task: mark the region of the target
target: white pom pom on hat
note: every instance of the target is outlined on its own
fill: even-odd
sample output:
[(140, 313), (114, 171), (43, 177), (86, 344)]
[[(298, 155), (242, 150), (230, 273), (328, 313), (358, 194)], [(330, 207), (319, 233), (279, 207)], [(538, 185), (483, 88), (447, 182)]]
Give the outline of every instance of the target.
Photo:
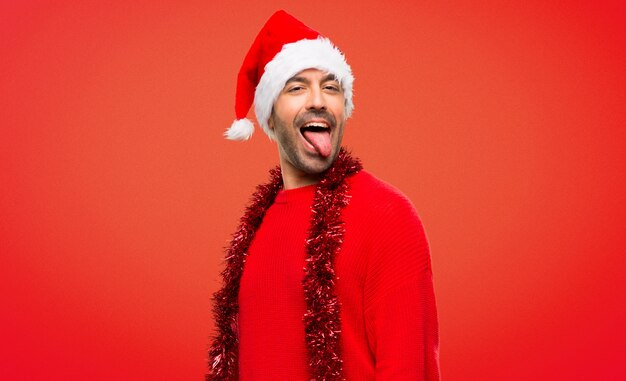
[(350, 116), (354, 108), (352, 100), (352, 87), (354, 79), (352, 72), (343, 55), (330, 41), (283, 10), (279, 10), (270, 17), (256, 37), (243, 62), (238, 75), (235, 104), (236, 119), (224, 134), (228, 140), (247, 140), (252, 136), (254, 129), (253, 122), (246, 118), (249, 110), (254, 102), (257, 120), (267, 135), (273, 139), (273, 131), (267, 126), (273, 105), (288, 80), (301, 71), (314, 68), (334, 74), (342, 86), (346, 102), (346, 117)]
[(248, 140), (252, 135), (254, 131), (254, 127), (253, 122), (246, 118), (242, 118), (234, 121), (231, 126), (224, 134), (225, 137), (230, 140)]

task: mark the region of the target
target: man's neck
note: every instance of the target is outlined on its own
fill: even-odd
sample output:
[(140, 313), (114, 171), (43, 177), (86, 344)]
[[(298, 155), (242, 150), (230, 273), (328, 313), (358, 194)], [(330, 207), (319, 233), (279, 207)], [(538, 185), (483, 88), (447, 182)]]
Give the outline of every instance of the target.
[(283, 189), (287, 190), (294, 189), (315, 184), (319, 182), (321, 175), (312, 175), (299, 171), (292, 171), (287, 167), (281, 166), (283, 182)]

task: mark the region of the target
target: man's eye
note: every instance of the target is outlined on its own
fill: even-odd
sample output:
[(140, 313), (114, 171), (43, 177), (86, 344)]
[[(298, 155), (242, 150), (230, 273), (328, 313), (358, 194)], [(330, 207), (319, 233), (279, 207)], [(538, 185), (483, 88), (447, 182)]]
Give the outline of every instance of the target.
[(303, 89), (303, 87), (301, 86), (293, 86), (288, 89), (288, 92), (295, 92)]
[(337, 92), (340, 91), (339, 86), (335, 85), (326, 85), (324, 88), (328, 90)]

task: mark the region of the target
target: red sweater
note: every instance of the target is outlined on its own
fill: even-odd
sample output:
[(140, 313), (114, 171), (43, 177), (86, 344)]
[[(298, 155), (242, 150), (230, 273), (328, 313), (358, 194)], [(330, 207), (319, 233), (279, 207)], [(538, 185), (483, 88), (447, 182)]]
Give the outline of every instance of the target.
[[(336, 257), (335, 267), (337, 276), (336, 292), (341, 303), (341, 345), (345, 380), (438, 380), (438, 327), (428, 243), (421, 223), (411, 202), (397, 190), (366, 172), (362, 171), (348, 179), (351, 198), (342, 215), (345, 226), (344, 242)], [(239, 300), (239, 380), (309, 380), (303, 318), (306, 307), (301, 282), (304, 274), (305, 258), (304, 242), (306, 238), (315, 185), (280, 192), (274, 203), (268, 210), (250, 248), (240, 285)]]

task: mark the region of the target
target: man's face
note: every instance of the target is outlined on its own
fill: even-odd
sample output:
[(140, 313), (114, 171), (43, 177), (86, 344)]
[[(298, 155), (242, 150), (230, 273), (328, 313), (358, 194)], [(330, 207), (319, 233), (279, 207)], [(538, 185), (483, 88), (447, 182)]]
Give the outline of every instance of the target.
[(274, 104), (272, 114), (268, 122), (269, 126), (274, 132), (278, 145), (281, 164), (283, 171), (291, 171), (300, 176), (315, 176), (328, 169), (338, 155), (343, 134), (343, 129), (345, 121), (345, 100), (343, 90), (334, 75), (315, 69), (307, 69), (289, 79)]

